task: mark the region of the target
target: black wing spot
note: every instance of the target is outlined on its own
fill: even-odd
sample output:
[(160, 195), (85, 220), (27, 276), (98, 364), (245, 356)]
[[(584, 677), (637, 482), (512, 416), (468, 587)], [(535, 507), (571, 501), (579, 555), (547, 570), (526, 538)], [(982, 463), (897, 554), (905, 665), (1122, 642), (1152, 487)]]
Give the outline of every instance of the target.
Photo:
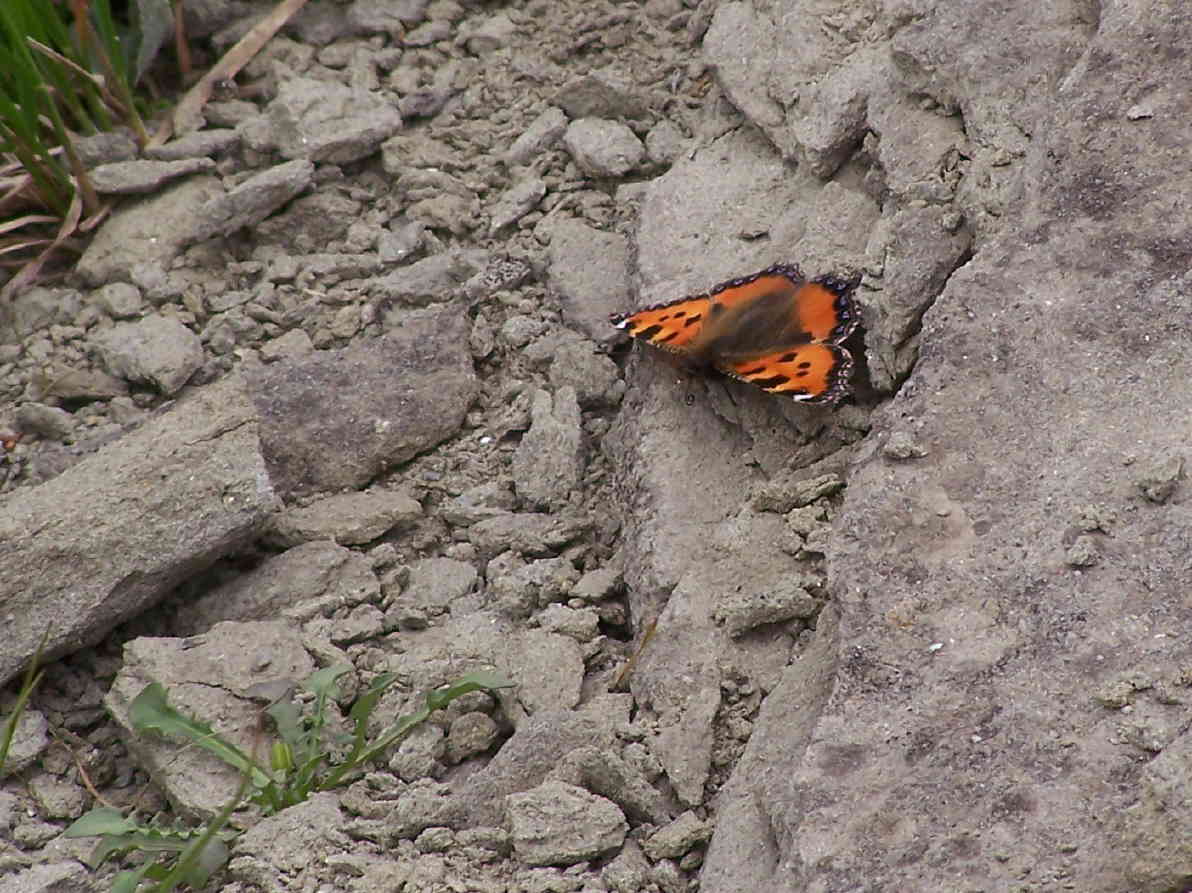
[(699, 323), (702, 318), (702, 314), (696, 314), (685, 321), (683, 325), (686, 327)]
[(658, 325), (652, 325), (638, 332), (633, 333), (635, 336), (649, 340), (652, 340), (662, 329), (662, 327)]
[(776, 375), (763, 379), (750, 379), (751, 383), (765, 389), (773, 389), (786, 383), (790, 380), (788, 376), (782, 375)]
[(790, 362), (796, 358), (798, 354), (797, 352), (790, 352), (783, 355), (779, 358), (779, 362), (785, 363)]

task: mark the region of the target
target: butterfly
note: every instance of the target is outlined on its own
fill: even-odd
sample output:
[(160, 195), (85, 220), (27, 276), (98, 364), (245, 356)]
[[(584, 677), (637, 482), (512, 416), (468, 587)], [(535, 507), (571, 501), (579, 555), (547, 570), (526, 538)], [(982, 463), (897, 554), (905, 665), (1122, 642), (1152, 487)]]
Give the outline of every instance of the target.
[(635, 338), (679, 355), (696, 369), (710, 367), (775, 394), (783, 394), (809, 404), (833, 405), (849, 393), (854, 358), (842, 345), (860, 324), (860, 314), (851, 297), (859, 281), (828, 275), (808, 281), (795, 265), (777, 264), (752, 275), (723, 282), (709, 292), (611, 317), (612, 324)]

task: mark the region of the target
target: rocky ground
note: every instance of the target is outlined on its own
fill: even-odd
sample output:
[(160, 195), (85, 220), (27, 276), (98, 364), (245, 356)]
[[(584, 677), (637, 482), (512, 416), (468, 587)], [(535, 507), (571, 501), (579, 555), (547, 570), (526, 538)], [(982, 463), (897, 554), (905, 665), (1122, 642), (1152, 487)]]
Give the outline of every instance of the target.
[[(1181, 891), (1192, 885), (1192, 561), (1192, 517), (1184, 468), (1192, 433), (1192, 235), (1190, 10), (1175, 2), (854, 2), (315, 0), (205, 112), (205, 127), (141, 158), (122, 136), (92, 140), (87, 155), (103, 192), (127, 196), (64, 282), (36, 288), (0, 310), (0, 431), (10, 434), (0, 464), (0, 681), (15, 679), (48, 628), (51, 665), (20, 727), (0, 791), (0, 888), (27, 891), (107, 889), (113, 869), (83, 866), (93, 844), (60, 833), (95, 802), (202, 820), (234, 795), (239, 778), (202, 753), (130, 731), (128, 703), (151, 680), (246, 748), (258, 733), (262, 690), (347, 662), (343, 706), (381, 671), (399, 674), (380, 718), (407, 713), (420, 692), (484, 667), (506, 674), (517, 689), (458, 701), (349, 786), (263, 820), (248, 811), (218, 889), (408, 891)], [(738, 383), (693, 376), (617, 339), (608, 314), (692, 292), (783, 260), (815, 274), (862, 272), (863, 358), (856, 398), (832, 411), (801, 406)], [(214, 1), (192, 6), (193, 33), (219, 53), (253, 24), (248, 3)]]

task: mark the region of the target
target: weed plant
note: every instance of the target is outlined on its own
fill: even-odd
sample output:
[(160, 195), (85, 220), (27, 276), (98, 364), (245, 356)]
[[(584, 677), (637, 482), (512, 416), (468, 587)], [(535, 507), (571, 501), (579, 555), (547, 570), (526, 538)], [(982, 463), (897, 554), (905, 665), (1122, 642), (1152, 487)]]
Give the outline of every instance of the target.
[(33, 280), (53, 249), (72, 246), (71, 237), (96, 225), (107, 211), (91, 187), (75, 144), (80, 137), (126, 125), (142, 146), (149, 140), (134, 98), (133, 87), (172, 29), (173, 15), (169, 0), (137, 0), (126, 4), (133, 21), (122, 26), (113, 15), (112, 0), (71, 0), (69, 6), (47, 0), (0, 0), (0, 267), (23, 268), (4, 288), (6, 294)]
[(229, 843), (238, 833), (225, 827), (233, 812), (246, 802), (256, 804), (266, 816), (308, 799), (314, 793), (331, 790), (347, 783), (372, 760), (388, 751), (433, 714), (461, 696), (476, 691), (496, 692), (513, 684), (493, 673), (477, 672), (426, 693), (423, 706), (371, 738), (368, 733), (369, 723), (381, 698), (397, 678), (391, 673), (380, 674), (355, 701), (349, 714), (352, 734), (333, 734), (329, 725), (329, 706), (338, 698), (337, 679), (352, 668), (342, 665), (319, 670), (301, 684), (315, 698), (304, 711), (290, 699), (275, 702), (264, 711), (272, 718), (277, 734), (267, 763), (246, 752), (214, 731), (205, 721), (181, 713), (169, 703), (166, 690), (156, 682), (145, 687), (130, 704), (130, 722), (136, 732), (160, 734), (205, 749), (241, 773), (242, 781), (236, 796), (205, 827), (194, 829), (137, 821), (110, 807), (95, 807), (65, 830), (66, 837), (100, 837), (100, 841), (90, 860), (94, 868), (115, 855), (138, 853), (145, 859), (138, 867), (118, 873), (112, 887), (114, 893), (133, 893), (146, 880), (154, 891), (168, 891), (183, 883), (198, 891), (229, 858)]

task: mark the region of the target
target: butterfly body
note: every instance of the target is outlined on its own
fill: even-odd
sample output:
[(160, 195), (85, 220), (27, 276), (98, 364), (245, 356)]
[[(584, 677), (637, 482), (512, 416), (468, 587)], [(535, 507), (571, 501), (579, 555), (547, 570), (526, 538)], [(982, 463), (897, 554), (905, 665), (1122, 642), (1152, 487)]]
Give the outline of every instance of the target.
[(854, 360), (842, 345), (859, 325), (859, 314), (850, 296), (858, 282), (828, 275), (809, 282), (794, 265), (779, 264), (749, 276), (724, 282), (704, 294), (692, 296), (612, 318), (613, 324), (638, 339), (681, 356), (691, 366), (713, 368), (768, 391), (812, 404), (834, 404), (847, 394)]

